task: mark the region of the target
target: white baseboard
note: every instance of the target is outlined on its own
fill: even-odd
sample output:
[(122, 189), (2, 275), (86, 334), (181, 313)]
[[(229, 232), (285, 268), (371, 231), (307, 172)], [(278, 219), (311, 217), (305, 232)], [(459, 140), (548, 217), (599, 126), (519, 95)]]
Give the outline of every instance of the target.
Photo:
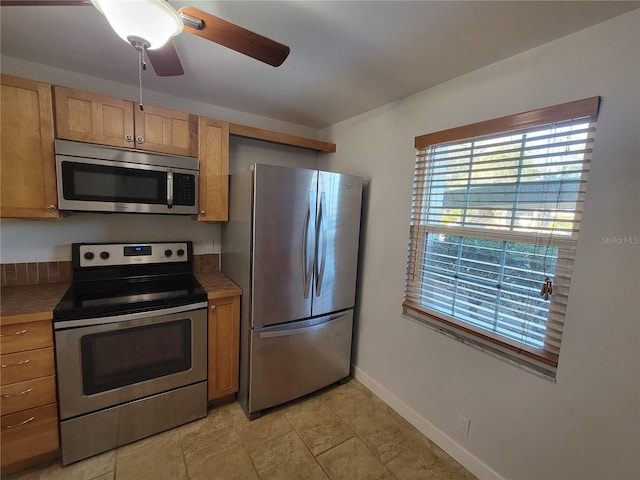
[(478, 478), (482, 480), (505, 480), (500, 475), (454, 440), (439, 429), (379, 383), (357, 366), (352, 365), (352, 373), (355, 378), (380, 398), (410, 423)]

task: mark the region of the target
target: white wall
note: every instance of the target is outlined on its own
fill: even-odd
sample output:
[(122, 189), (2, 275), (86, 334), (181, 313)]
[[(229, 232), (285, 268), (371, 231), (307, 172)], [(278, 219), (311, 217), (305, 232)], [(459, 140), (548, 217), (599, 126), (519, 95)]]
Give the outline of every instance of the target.
[[(640, 294), (640, 147), (640, 11), (621, 16), (330, 127), (322, 134), (339, 146), (328, 165), (371, 178), (366, 214), (354, 363), (357, 376), (481, 478), (498, 477), (513, 479), (640, 479)], [(417, 135), (596, 95), (603, 97), (600, 116), (556, 382), (547, 380), (401, 317), (414, 158), (413, 139)], [(454, 429), (458, 411), (472, 419), (468, 439)]]
[[(189, 217), (175, 217), (159, 215), (146, 215), (71, 213), (56, 221), (50, 220), (42, 221), (11, 219), (0, 219), (0, 263), (12, 263), (71, 260), (70, 244), (74, 242), (125, 242), (179, 240), (192, 240), (195, 254), (220, 253), (220, 225), (196, 222)], [(36, 80), (92, 91), (120, 98), (137, 99), (138, 88), (4, 56), (2, 60), (2, 72)], [(268, 129), (317, 139), (318, 130), (211, 105), (150, 91), (144, 91), (145, 103)], [(230, 171), (246, 168), (250, 163), (259, 162), (311, 168), (316, 168), (319, 156), (316, 152), (237, 137), (230, 137)]]
[(189, 217), (176, 217), (160, 215), (107, 214), (87, 213), (72, 213), (59, 220), (36, 220), (4, 219), (0, 221), (0, 263), (11, 263), (61, 261), (71, 260), (71, 242), (143, 242), (192, 240), (195, 254), (220, 253), (220, 231), (218, 225), (198, 223)]
[(270, 143), (252, 139), (232, 136), (230, 140), (230, 173), (245, 171), (254, 163), (262, 163), (281, 166), (285, 166), (315, 169), (324, 167), (325, 159), (330, 158), (330, 154), (319, 153), (314, 151), (293, 147)]

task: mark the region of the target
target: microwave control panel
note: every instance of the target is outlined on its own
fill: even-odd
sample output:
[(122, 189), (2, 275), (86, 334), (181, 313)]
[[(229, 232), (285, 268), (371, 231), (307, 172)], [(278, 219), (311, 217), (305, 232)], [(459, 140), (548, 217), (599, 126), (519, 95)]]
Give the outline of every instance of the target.
[(179, 205), (194, 206), (196, 201), (195, 194), (196, 185), (195, 182), (195, 176), (192, 174), (173, 173), (174, 191), (174, 204)]

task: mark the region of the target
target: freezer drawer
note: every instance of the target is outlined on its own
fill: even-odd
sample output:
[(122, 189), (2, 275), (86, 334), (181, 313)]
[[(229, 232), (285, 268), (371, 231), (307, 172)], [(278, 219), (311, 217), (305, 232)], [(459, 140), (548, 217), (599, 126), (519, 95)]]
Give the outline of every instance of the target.
[(353, 310), (310, 320), (294, 322), (284, 325), (253, 330), (251, 334), (251, 354), (249, 400), (249, 413), (254, 413), (266, 408), (280, 404), (320, 389), (349, 375), (353, 316)]

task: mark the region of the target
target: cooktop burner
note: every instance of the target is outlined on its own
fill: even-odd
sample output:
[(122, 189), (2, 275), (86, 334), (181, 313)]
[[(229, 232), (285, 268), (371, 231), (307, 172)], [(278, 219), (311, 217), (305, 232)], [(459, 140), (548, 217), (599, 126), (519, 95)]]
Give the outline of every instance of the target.
[(207, 294), (194, 277), (192, 273), (192, 242), (157, 242), (134, 244), (72, 244), (72, 250), (74, 281), (53, 312), (54, 321), (127, 314), (162, 309), (206, 301)]

